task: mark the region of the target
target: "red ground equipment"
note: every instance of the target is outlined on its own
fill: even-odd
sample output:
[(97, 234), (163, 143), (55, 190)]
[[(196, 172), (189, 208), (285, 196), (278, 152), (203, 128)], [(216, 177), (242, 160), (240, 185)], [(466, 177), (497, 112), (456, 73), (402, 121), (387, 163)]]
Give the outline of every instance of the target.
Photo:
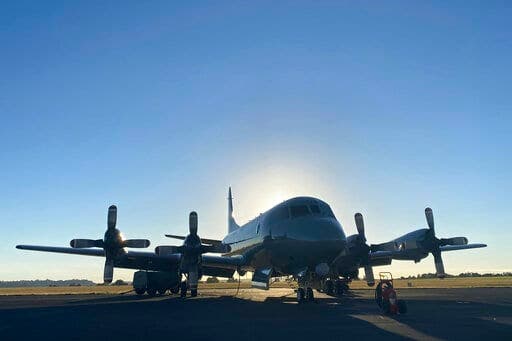
[(398, 300), (396, 292), (393, 286), (393, 278), (391, 272), (381, 272), (379, 274), (380, 280), (375, 290), (375, 299), (377, 303), (381, 309), (385, 314), (405, 314), (407, 311), (407, 307), (405, 301), (401, 300)]

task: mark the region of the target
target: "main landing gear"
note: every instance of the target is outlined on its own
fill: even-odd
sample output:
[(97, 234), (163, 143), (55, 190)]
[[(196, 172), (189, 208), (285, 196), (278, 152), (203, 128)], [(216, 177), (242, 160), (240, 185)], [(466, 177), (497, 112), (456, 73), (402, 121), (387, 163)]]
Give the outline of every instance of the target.
[[(180, 290), (180, 296), (181, 298), (185, 298), (187, 294), (188, 286), (187, 281), (182, 281), (180, 285), (179, 292)], [(190, 289), (190, 296), (192, 297), (196, 297), (197, 295), (197, 288), (195, 289)]]
[(297, 301), (300, 305), (300, 303), (310, 302), (314, 301), (314, 293), (312, 288), (310, 287), (302, 288), (304, 287), (299, 287), (296, 291), (297, 297)]
[(330, 296), (342, 297), (340, 296), (342, 296), (349, 290), (348, 281), (343, 279), (339, 279), (335, 280), (328, 279), (324, 281), (322, 291), (326, 294)]

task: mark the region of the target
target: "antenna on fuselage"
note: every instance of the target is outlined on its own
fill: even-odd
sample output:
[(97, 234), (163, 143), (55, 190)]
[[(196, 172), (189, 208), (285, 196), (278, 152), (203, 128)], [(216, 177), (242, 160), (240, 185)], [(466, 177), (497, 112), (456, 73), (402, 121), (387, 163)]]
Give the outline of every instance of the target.
[(233, 217), (233, 205), (232, 198), (233, 200), (232, 194), (231, 187), (229, 187), (228, 194), (228, 233), (230, 233), (239, 228), (239, 226), (236, 222)]

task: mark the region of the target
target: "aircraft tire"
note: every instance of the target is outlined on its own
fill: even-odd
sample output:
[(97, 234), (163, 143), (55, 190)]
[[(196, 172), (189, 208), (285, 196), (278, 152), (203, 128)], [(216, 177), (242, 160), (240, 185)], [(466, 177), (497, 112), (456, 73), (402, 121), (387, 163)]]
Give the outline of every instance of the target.
[(305, 298), (305, 292), (303, 288), (298, 288), (297, 291), (297, 302), (300, 304), (304, 302)]
[(180, 297), (184, 298), (185, 296), (186, 298), (187, 289), (187, 285), (186, 281), (182, 281), (184, 282), (181, 282), (180, 287)]
[(150, 297), (154, 297), (156, 295), (157, 291), (157, 289), (155, 288), (149, 288), (148, 287), (147, 292)]
[(306, 300), (312, 302), (310, 301), (314, 301), (314, 293), (312, 289), (313, 288), (308, 287), (306, 290)]
[(165, 295), (167, 291), (167, 289), (165, 288), (162, 288), (158, 289), (158, 294), (161, 295)]
[(334, 284), (333, 284), (332, 280), (329, 280), (325, 281), (325, 282), (323, 291), (328, 295), (333, 295), (334, 288)]
[(136, 288), (135, 291), (136, 294), (140, 296), (144, 295), (146, 291), (146, 289), (144, 288)]
[(335, 283), (334, 287), (334, 291), (335, 295), (339, 297), (343, 296), (344, 293), (343, 282), (342, 282), (338, 280)]
[(191, 289), (191, 297), (196, 297), (197, 295), (197, 289)]

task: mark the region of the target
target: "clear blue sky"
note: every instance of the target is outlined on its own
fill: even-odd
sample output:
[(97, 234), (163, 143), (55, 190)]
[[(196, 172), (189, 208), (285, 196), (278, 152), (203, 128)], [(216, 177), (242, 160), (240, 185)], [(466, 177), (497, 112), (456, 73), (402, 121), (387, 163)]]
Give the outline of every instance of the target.
[[(382, 242), (425, 225), (423, 210), (429, 204), (434, 210), (439, 237), (466, 235), (470, 241), (489, 243), (489, 248), (444, 254), (447, 272), (511, 270), (510, 255), (511, 232), (512, 152), (512, 70), (512, 6), (509, 1), (405, 2), (206, 2), (186, 3), (126, 1), (3, 2), (0, 6), (0, 204), (0, 280), (85, 277), (100, 281), (104, 260), (95, 258), (26, 252), (13, 249), (17, 243), (67, 246), (71, 238), (100, 238), (106, 227), (107, 206), (115, 202), (119, 208), (118, 226), (127, 237), (148, 237), (154, 246), (169, 243), (163, 233), (187, 233), (187, 213), (194, 208), (199, 212), (200, 232), (203, 237), (220, 238), (226, 233), (226, 190), (233, 185), (236, 217), (242, 223), (282, 200), (295, 195), (313, 195), (328, 201), (348, 234), (355, 233), (353, 214), (360, 211), (365, 215), (369, 242)], [(392, 268), (396, 274), (434, 272), (431, 257), (419, 264), (395, 262)], [(116, 271), (117, 277), (130, 278), (130, 271)]]

